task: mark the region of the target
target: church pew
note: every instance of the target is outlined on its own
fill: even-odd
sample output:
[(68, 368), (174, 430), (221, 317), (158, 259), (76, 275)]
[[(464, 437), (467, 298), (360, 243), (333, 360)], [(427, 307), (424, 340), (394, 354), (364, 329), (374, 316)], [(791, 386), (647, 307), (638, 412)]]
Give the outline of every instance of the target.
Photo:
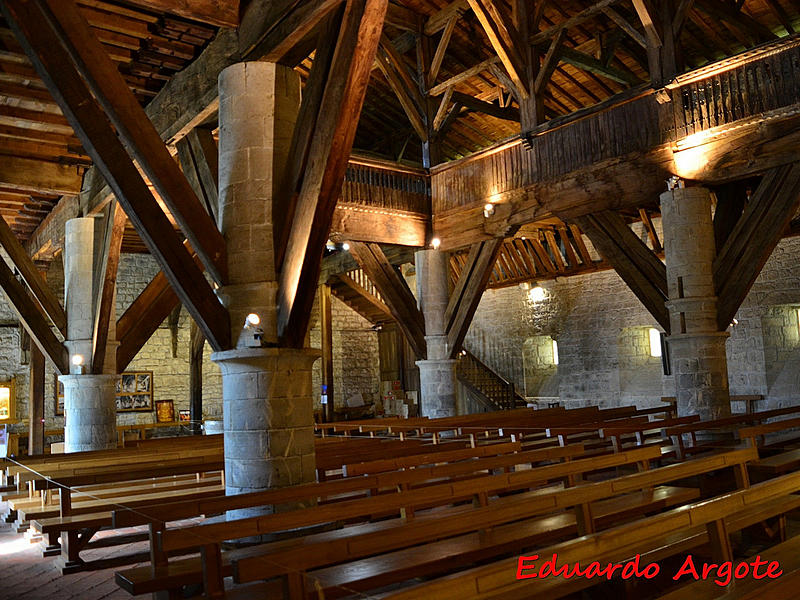
[[(72, 506), (72, 496), (80, 485), (109, 484), (153, 477), (187, 474), (208, 474), (223, 471), (224, 461), (221, 456), (200, 456), (171, 460), (163, 460), (133, 464), (111, 465), (103, 467), (81, 468), (57, 472), (47, 479), (36, 479), (30, 482), (36, 491), (59, 489), (59, 518), (64, 519), (73, 515), (95, 510), (109, 510), (120, 505), (132, 506), (147, 505), (170, 498), (200, 498), (216, 496), (222, 491), (222, 479), (217, 485), (193, 487), (189, 490), (169, 491), (115, 499), (110, 498)], [(64, 565), (61, 571), (70, 572), (84, 567), (79, 555), (87, 545), (98, 529), (73, 529), (65, 528), (60, 545), (56, 543), (57, 529), (47, 533), (50, 541), (46, 555), (54, 554), (59, 548)]]
[(450, 462), (486, 456), (491, 456), (522, 451), (521, 442), (504, 442), (500, 443), (456, 450), (444, 451), (432, 453), (351, 463), (343, 465), (343, 474), (347, 477), (411, 468), (421, 465)]
[[(150, 513), (161, 519), (181, 519), (219, 511), (210, 507), (213, 502), (227, 502), (230, 497), (224, 496), (224, 490), (202, 494), (195, 488), (193, 500), (187, 493), (182, 502), (168, 502), (162, 505), (156, 495), (114, 499), (119, 504), (131, 508), (131, 519), (126, 523), (124, 518), (115, 523), (111, 511), (114, 507), (102, 502), (70, 505), (67, 516), (47, 519), (34, 523), (34, 527), (53, 540), (61, 533), (66, 533), (68, 537), (86, 529), (120, 529), (148, 523), (152, 519), (145, 517)], [(492, 462), (490, 457), (485, 457), (471, 465), (457, 464), (458, 468), (449, 472), (441, 464), (437, 470), (416, 469), (395, 474), (387, 473), (376, 479), (359, 478), (299, 486), (303, 491), (298, 492), (296, 488), (286, 488), (267, 493), (255, 502), (251, 501), (250, 506), (262, 505), (266, 502), (283, 503), (311, 498), (323, 497), (329, 492), (332, 496), (351, 491), (369, 492), (371, 488), (380, 489), (405, 487), (434, 478), (465, 476), (471, 472), (506, 466), (510, 463), (524, 464), (579, 456), (582, 451), (581, 445), (570, 448), (521, 453), (514, 461), (505, 460), (501, 463)], [(75, 543), (61, 548), (65, 565), (65, 571), (70, 572), (85, 567), (78, 554), (87, 546)], [(160, 501), (179, 500), (177, 493), (171, 499), (169, 493), (164, 493)], [(56, 548), (52, 543), (48, 548), (48, 555), (53, 553)], [(241, 495), (233, 497), (238, 501), (253, 495)], [(195, 509), (202, 498), (202, 510)], [(183, 512), (176, 513), (174, 509), (183, 507)]]
[[(728, 534), (773, 516), (780, 516), (800, 506), (800, 473), (795, 473), (702, 501), (604, 531), (536, 550), (543, 561), (557, 553), (559, 564), (589, 563), (595, 561), (601, 564), (626, 562), (641, 554), (641, 564), (680, 554), (710, 542), (715, 562), (731, 560), (733, 555)], [(444, 577), (382, 597), (393, 600), (408, 600), (425, 597), (432, 600), (549, 599), (559, 598), (600, 583), (602, 579), (550, 577), (518, 580), (516, 576), (519, 563), (518, 556)]]
[[(750, 563), (758, 557), (762, 560), (778, 562), (783, 573), (776, 579), (763, 578), (755, 579), (750, 576), (744, 579), (735, 581), (735, 585), (725, 586), (718, 585), (713, 576), (705, 580), (696, 581), (658, 597), (658, 600), (684, 600), (688, 598), (695, 600), (755, 600), (765, 598), (772, 600), (794, 600), (800, 587), (800, 536), (795, 536), (788, 540), (764, 550), (744, 560), (738, 560), (734, 562), (735, 567), (744, 562)], [(762, 565), (760, 573), (764, 573), (765, 569)]]
[[(713, 448), (730, 447), (736, 443), (733, 439), (727, 442), (698, 442), (697, 434), (701, 432), (727, 432), (751, 425), (757, 425), (768, 419), (800, 413), (800, 406), (794, 406), (753, 413), (742, 413), (723, 418), (668, 428), (665, 433), (672, 439), (679, 459), (683, 458), (688, 454), (706, 451)], [(691, 443), (686, 445), (686, 437)]]
[[(306, 509), (216, 524), (202, 524), (191, 528), (165, 529), (161, 523), (154, 539), (153, 556), (188, 551), (200, 545), (208, 546), (212, 540), (216, 557), (219, 553), (222, 541), (318, 524), (371, 516), (375, 513), (401, 515), (407, 523), (416, 519), (420, 509), (449, 506), (472, 499), (480, 505), (486, 506), (490, 495), (537, 487), (550, 481), (578, 477), (595, 470), (624, 465), (645, 464), (659, 453), (651, 448), (589, 459), (579, 459), (519, 472), (489, 475), (425, 487), (417, 487), (394, 494), (353, 500)], [(121, 586), (133, 593), (152, 591), (154, 586), (174, 583), (172, 576), (174, 570), (165, 560), (159, 564), (159, 583), (153, 581), (151, 576), (141, 571), (127, 571), (117, 575), (117, 579)], [(231, 496), (220, 502), (208, 501), (201, 503), (217, 512), (241, 507), (238, 496)], [(271, 490), (273, 496), (279, 493), (290, 494), (292, 489)], [(202, 572), (194, 572), (192, 582), (201, 580)], [(407, 478), (415, 470), (399, 472)], [(440, 511), (435, 513), (439, 519), (446, 514)], [(160, 507), (154, 514), (164, 514)], [(185, 513), (174, 516), (184, 517)], [(177, 571), (184, 572), (179, 566)]]
[(791, 472), (800, 468), (800, 432), (790, 430), (800, 427), (800, 418), (794, 418), (766, 424), (740, 428), (737, 435), (746, 445), (758, 448), (761, 459), (750, 466), (751, 475), (757, 480), (773, 477)]
[[(28, 473), (32, 471), (45, 473), (56, 468), (60, 465), (97, 464), (110, 464), (116, 461), (124, 461), (135, 462), (138, 457), (161, 455), (182, 455), (213, 450), (221, 453), (223, 445), (222, 435), (217, 436), (197, 436), (192, 444), (180, 441), (183, 438), (161, 438), (157, 440), (147, 440), (148, 444), (140, 446), (54, 455), (49, 454), (27, 457), (22, 460), (13, 461), (7, 461), (4, 471), (7, 480), (14, 477), (20, 473)], [(211, 438), (206, 441), (205, 437)]]
[(631, 447), (636, 447), (649, 444), (658, 444), (662, 449), (662, 458), (675, 457), (676, 453), (672, 445), (672, 440), (666, 434), (666, 428), (673, 427), (694, 423), (701, 421), (698, 414), (677, 418), (671, 418), (634, 424), (607, 425), (599, 429), (599, 434), (602, 438), (610, 440), (615, 452)]
[[(595, 531), (598, 520), (612, 523), (694, 500), (699, 496), (699, 490), (668, 487), (663, 484), (712, 472), (722, 467), (737, 467), (755, 457), (755, 453), (737, 451), (723, 457), (712, 456), (586, 485), (554, 491), (546, 495), (533, 493), (502, 498), (482, 507), (431, 522), (422, 520), (400, 525), (391, 531), (359, 533), (350, 539), (323, 534), (307, 536), (292, 547), (280, 544), (265, 547), (262, 555), (250, 550), (247, 557), (233, 557), (234, 582), (248, 582), (283, 574), (294, 580), (292, 587), (295, 591), (304, 587), (332, 598), (368, 590), (425, 574), (439, 573), (561, 536)], [(355, 561), (342, 566), (321, 567), (346, 561)], [(312, 571), (299, 580), (297, 571)], [(655, 499), (663, 491), (662, 503)], [(575, 514), (561, 512), (575, 508)], [(292, 597), (304, 597), (302, 592)]]

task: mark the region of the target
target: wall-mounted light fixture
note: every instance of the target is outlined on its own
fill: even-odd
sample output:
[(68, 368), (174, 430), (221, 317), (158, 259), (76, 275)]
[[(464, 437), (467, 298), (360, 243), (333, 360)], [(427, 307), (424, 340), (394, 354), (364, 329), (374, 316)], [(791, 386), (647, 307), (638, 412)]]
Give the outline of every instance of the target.
[(658, 330), (654, 328), (650, 328), (648, 332), (649, 336), (649, 340), (650, 354), (651, 357), (662, 357), (661, 334)]
[(350, 250), (350, 246), (348, 242), (344, 242), (342, 245), (342, 249), (346, 251), (348, 251)]
[(441, 244), (441, 241), (439, 237), (433, 237), (431, 241), (431, 245), (434, 250), (435, 248), (435, 250), (439, 248)]
[(259, 315), (255, 313), (251, 313), (246, 316), (242, 334), (242, 337), (245, 347), (262, 347), (263, 330), (260, 326), (261, 319)]
[(73, 374), (80, 375), (84, 375), (84, 357), (80, 354), (76, 354), (72, 356)]
[(484, 217), (487, 218), (493, 215), (495, 211), (495, 207), (494, 204), (490, 203), (486, 203), (484, 207)]
[(545, 300), (547, 295), (546, 291), (541, 286), (537, 285), (531, 288), (528, 292), (528, 297), (530, 301), (535, 302), (539, 302)]

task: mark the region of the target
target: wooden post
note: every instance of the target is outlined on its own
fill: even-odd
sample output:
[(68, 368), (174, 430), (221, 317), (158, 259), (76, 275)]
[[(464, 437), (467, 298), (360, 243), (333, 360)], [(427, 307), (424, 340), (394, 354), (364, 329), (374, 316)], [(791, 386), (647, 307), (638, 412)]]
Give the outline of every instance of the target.
[(29, 423), (28, 442), (28, 455), (40, 455), (44, 453), (44, 407), (45, 385), (45, 357), (36, 345), (32, 343), (30, 353), (29, 376), (29, 391), (28, 414)]
[(190, 428), (195, 436), (202, 433), (201, 429), (203, 398), (203, 357), (205, 338), (196, 323), (192, 320), (190, 330), (190, 343), (191, 347), (190, 362), (190, 419), (191, 423)]
[(323, 284), (320, 288), (320, 295), (319, 300), (321, 320), (322, 378), (322, 384), (326, 386), (327, 392), (327, 404), (322, 406), (322, 420), (328, 422), (334, 420), (334, 390), (333, 367), (332, 328), (331, 289), (328, 284)]

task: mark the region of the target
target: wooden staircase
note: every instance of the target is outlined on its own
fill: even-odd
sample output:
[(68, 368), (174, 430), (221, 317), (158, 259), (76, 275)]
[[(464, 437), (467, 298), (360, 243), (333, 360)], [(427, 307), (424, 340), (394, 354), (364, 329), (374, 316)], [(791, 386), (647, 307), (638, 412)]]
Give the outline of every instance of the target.
[(517, 392), (513, 383), (508, 381), (497, 373), (467, 350), (463, 349), (459, 355), (457, 370), (459, 381), (479, 397), (483, 403), (493, 410), (508, 410), (527, 405), (525, 398)]
[[(491, 410), (504, 410), (526, 405), (525, 397), (517, 393), (513, 384), (494, 371), (465, 348), (458, 356), (457, 374), (459, 381), (469, 389), (482, 404)], [(378, 326), (392, 321), (393, 317), (377, 289), (363, 270), (356, 269), (332, 277), (328, 282), (332, 294), (374, 325)]]
[(361, 269), (356, 269), (333, 277), (328, 281), (332, 294), (374, 325), (378, 326), (393, 321), (391, 313), (373, 284)]

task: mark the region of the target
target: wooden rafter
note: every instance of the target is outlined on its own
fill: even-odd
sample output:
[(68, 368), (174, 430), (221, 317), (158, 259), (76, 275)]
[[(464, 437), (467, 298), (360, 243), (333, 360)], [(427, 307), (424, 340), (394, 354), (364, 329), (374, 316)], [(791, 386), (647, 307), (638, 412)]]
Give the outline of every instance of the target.
[(350, 252), (375, 286), (418, 358), (423, 359), (427, 356), (424, 321), (423, 316), (417, 306), (416, 300), (403, 277), (389, 261), (378, 244), (357, 242), (350, 242)]
[(427, 78), (427, 87), (431, 87), (436, 80), (446, 51), (456, 24), (458, 19), (458, 14), (454, 14), (447, 23), (444, 29), (431, 62), (430, 69)]
[(99, 298), (96, 304), (96, 313), (93, 331), (93, 349), (91, 367), (91, 373), (96, 374), (103, 374), (110, 323), (116, 312), (116, 301), (115, 290), (122, 243), (127, 217), (116, 201), (112, 201), (109, 207), (109, 216), (106, 228), (103, 264), (101, 269), (102, 277), (101, 285), (98, 286)]
[(75, 66), (69, 59), (70, 49), (63, 45), (60, 32), (64, 24), (57, 25), (53, 16), (44, 5), (45, 0), (29, 1), (11, 0), (2, 4), (4, 16), (14, 29), (18, 39), (25, 47), (26, 52), (94, 161), (108, 182), (143, 241), (159, 263), (180, 299), (201, 327), (215, 350), (223, 350), (230, 346), (229, 316), (187, 251), (181, 244), (171, 224), (150, 191), (101, 108)]
[(203, 127), (198, 127), (193, 129), (183, 138), (176, 143), (176, 147), (182, 171), (215, 224), (218, 219), (218, 149), (211, 130)]
[(476, 243), (471, 247), (469, 256), (451, 296), (445, 314), (445, 321), (447, 325), (448, 350), (450, 358), (454, 358), (460, 350), (462, 343), (487, 284), (494, 268), (497, 257), (503, 245), (503, 238), (493, 238), (487, 241)]
[(48, 357), (57, 371), (62, 375), (69, 374), (69, 359), (66, 347), (60, 342), (47, 323), (47, 319), (26, 289), (16, 278), (11, 270), (2, 258), (0, 258), (0, 285), (8, 300), (10, 305), (18, 315), (20, 321), (25, 329), (44, 355)]
[(40, 0), (44, 13), (48, 8), (52, 15), (52, 22), (58, 26), (60, 44), (69, 54), (76, 69), (86, 82), (133, 158), (152, 184), (187, 238), (196, 250), (208, 272), (219, 285), (223, 285), (227, 277), (227, 260), (224, 239), (211, 218), (201, 207), (200, 202), (153, 125), (120, 73), (74, 4), (72, 0)]
[(387, 0), (349, 0), (342, 21), (340, 33), (323, 96), (320, 113), (309, 150), (308, 165), (305, 172), (279, 278), (278, 305), (278, 335), (290, 345), (300, 346), (304, 340), (314, 298), (323, 250), (346, 169), (378, 44), (387, 7)]
[(665, 303), (668, 298), (666, 267), (661, 261), (634, 233), (619, 214), (607, 210), (591, 215), (580, 216), (574, 220), (586, 234), (600, 254), (609, 262), (668, 335), (670, 331), (669, 315)]
[(788, 227), (800, 204), (800, 163), (793, 163), (770, 170), (766, 173), (714, 262), (714, 279), (718, 302), (718, 327), (722, 332), (727, 328), (765, 263)]
[(641, 220), (647, 231), (653, 251), (657, 254), (662, 254), (663, 249), (651, 217), (647, 210), (644, 208), (640, 208), (639, 213)]
[(5, 220), (0, 215), (0, 245), (8, 255), (13, 265), (20, 274), (31, 292), (34, 298), (39, 304), (49, 319), (62, 334), (66, 335), (66, 315), (58, 299), (46, 283), (33, 261), (17, 239)]
[(492, 0), (468, 0), (470, 6), (477, 17), (492, 46), (517, 89), (519, 95), (524, 98), (528, 98), (530, 88), (523, 57), (519, 54), (519, 50), (522, 46), (518, 33), (499, 3)]

